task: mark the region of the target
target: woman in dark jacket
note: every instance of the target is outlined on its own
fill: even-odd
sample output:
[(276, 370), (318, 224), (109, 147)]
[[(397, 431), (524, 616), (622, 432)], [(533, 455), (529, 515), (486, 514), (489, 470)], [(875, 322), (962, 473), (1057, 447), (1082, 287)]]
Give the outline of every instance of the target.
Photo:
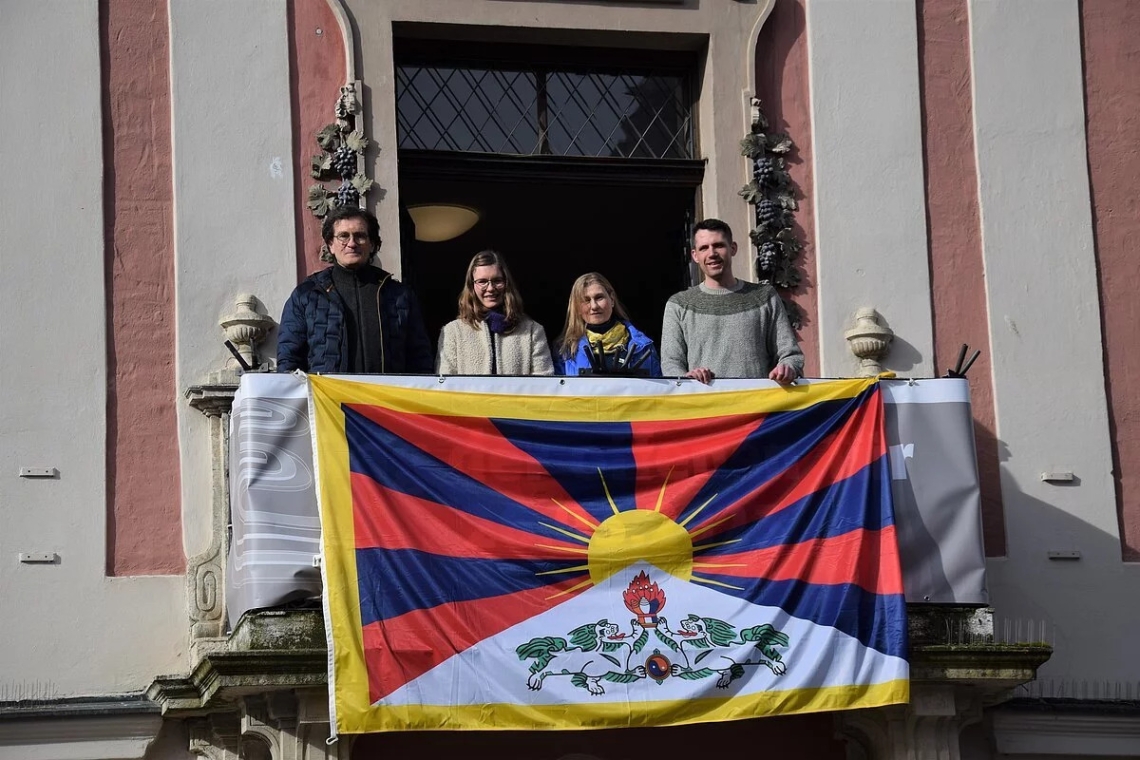
[(565, 327), (557, 342), (556, 369), (561, 375), (576, 375), (587, 369), (609, 373), (643, 372), (652, 378), (662, 376), (660, 361), (653, 341), (631, 323), (610, 282), (601, 274), (592, 272), (581, 276), (573, 284), (568, 305)]

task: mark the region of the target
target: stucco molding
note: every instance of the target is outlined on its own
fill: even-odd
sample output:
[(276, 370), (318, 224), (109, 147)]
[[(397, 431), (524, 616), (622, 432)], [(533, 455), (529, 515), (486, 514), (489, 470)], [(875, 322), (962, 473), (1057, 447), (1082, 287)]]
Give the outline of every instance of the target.
[(21, 720), (0, 722), (0, 747), (5, 757), (18, 757), (22, 760), (52, 760), (63, 757), (73, 760), (102, 760), (107, 757), (127, 760), (144, 757), (148, 748), (154, 741), (162, 725), (162, 718), (155, 713), (128, 715), (106, 715), (97, 717)]
[(1132, 755), (1140, 745), (1140, 722), (1135, 714), (1105, 714), (1114, 708), (1112, 704), (1101, 704), (1102, 713), (1086, 703), (1080, 711), (1067, 711), (1062, 707), (1051, 709), (1024, 709), (1004, 707), (992, 713), (993, 734), (997, 751), (1007, 755), (1079, 754), (1083, 756), (1117, 756)]
[(346, 81), (353, 82), (357, 79), (357, 74), (355, 56), (355, 34), (352, 23), (346, 8), (341, 0), (327, 0), (328, 5), (337, 21), (342, 38), (345, 55), (345, 65)]

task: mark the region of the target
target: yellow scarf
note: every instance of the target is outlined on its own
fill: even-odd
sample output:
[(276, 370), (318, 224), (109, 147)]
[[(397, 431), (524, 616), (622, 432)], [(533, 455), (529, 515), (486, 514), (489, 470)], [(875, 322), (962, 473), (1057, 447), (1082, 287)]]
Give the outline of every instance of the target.
[(628, 329), (622, 322), (618, 321), (605, 333), (600, 334), (587, 331), (586, 339), (590, 346), (594, 348), (600, 340), (602, 346), (603, 353), (612, 355), (625, 346), (630, 341), (630, 334)]

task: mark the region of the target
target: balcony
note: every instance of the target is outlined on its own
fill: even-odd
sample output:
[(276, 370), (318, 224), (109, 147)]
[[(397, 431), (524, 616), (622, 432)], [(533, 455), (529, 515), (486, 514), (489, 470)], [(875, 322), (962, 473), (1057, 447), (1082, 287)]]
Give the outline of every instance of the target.
[[(307, 399), (302, 381), (287, 375), (246, 374), (238, 392), (235, 375), (190, 389), (190, 403), (210, 418), (215, 460), (214, 546), (192, 563), (189, 580), (192, 599), (204, 600), (203, 582), (225, 592), (196, 608), (190, 673), (156, 679), (147, 693), (169, 717), (200, 717), (214, 737), (227, 720), (264, 712), (268, 700), (303, 707), (310, 723), (324, 726), (328, 654), (319, 598), (319, 529), (313, 488)], [(1004, 700), (1011, 689), (1032, 679), (1052, 652), (1043, 642), (1000, 641), (994, 634), (993, 611), (988, 607), (969, 404), (964, 380), (884, 381), (891, 470), (909, 619), (912, 704), (904, 707), (836, 713), (839, 729), (879, 757), (891, 732), (879, 730), (893, 721), (934, 721), (960, 726), (979, 718), (983, 707)], [(392, 382), (436, 384), (437, 378), (398, 378)], [(226, 607), (234, 626), (224, 626)]]

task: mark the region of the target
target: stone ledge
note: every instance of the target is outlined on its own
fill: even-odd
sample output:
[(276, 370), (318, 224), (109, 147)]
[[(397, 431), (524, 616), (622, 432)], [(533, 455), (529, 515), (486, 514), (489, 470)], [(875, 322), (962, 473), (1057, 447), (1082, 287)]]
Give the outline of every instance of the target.
[(990, 644), (929, 645), (912, 646), (910, 659), (912, 683), (951, 683), (976, 688), (988, 702), (996, 698), (1005, 698), (1010, 690), (1035, 678), (1037, 669), (1049, 659), (1053, 651), (1049, 646)]
[(231, 709), (234, 702), (246, 696), (324, 685), (327, 680), (328, 656), (321, 610), (275, 610), (246, 613), (228, 638), (203, 640), (197, 643), (192, 656), (193, 666), (189, 676), (159, 676), (148, 689), (145, 695), (159, 705), (164, 716), (177, 717), (209, 714), (218, 710)]
[(121, 716), (156, 714), (160, 708), (142, 692), (116, 695), (71, 697), (41, 700), (25, 700), (6, 702), (0, 702), (0, 722), (46, 719), (73, 718), (105, 718)]

